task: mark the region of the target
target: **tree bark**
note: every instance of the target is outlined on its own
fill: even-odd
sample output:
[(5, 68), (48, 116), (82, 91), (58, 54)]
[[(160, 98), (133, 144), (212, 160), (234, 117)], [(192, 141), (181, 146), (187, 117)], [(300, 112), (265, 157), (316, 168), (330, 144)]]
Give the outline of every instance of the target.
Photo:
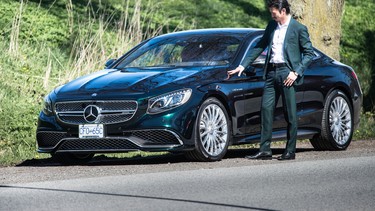
[(288, 0), (291, 5), (291, 12), (294, 18), (308, 27), (308, 28), (313, 46), (317, 48), (336, 60), (340, 60), (339, 48), (341, 36), (341, 21), (344, 9), (344, 0)]

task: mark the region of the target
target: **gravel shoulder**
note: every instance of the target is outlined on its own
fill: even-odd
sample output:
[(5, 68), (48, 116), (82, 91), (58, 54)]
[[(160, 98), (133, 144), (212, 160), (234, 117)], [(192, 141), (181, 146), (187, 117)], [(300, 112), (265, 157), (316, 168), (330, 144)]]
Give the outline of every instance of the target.
[[(225, 158), (218, 162), (192, 162), (186, 159), (181, 154), (172, 154), (148, 157), (126, 158), (109, 158), (105, 156), (96, 156), (91, 162), (86, 165), (76, 166), (62, 166), (54, 162), (50, 159), (37, 159), (27, 160), (14, 167), (0, 167), (0, 185), (46, 181), (65, 180), (80, 178), (85, 178), (122, 175), (144, 174), (157, 172), (176, 171), (185, 171), (201, 169), (208, 169), (225, 168), (245, 166), (276, 164), (282, 162), (275, 159), (266, 161), (250, 160), (244, 159), (245, 155), (256, 153), (258, 149), (230, 149)], [(281, 161), (284, 162), (301, 162), (315, 160), (322, 160), (343, 158), (350, 157), (363, 157), (375, 155), (375, 140), (359, 140), (352, 142), (348, 149), (344, 151), (315, 151), (309, 142), (297, 142), (297, 149), (296, 160), (292, 161)], [(279, 144), (273, 144), (272, 150), (275, 158), (283, 152), (285, 143)]]

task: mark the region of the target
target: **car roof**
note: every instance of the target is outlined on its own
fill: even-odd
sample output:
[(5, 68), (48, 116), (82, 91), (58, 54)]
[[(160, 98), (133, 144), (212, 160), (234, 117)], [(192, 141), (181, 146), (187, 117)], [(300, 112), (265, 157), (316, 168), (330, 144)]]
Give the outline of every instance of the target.
[(211, 28), (207, 29), (197, 29), (189, 30), (174, 32), (162, 35), (156, 36), (159, 38), (163, 38), (171, 36), (182, 36), (201, 35), (211, 35), (220, 34), (222, 35), (229, 34), (227, 35), (235, 33), (236, 34), (244, 34), (244, 35), (255, 32), (262, 31), (263, 31), (263, 29), (251, 28)]

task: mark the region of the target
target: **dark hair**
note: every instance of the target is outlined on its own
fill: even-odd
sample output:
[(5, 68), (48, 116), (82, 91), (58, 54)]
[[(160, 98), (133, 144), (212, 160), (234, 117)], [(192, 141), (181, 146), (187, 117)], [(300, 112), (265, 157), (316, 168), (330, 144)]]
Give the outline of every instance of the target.
[(283, 8), (287, 9), (286, 10), (286, 13), (289, 14), (290, 14), (290, 5), (287, 0), (268, 0), (267, 4), (268, 8), (275, 8), (279, 10), (280, 13)]

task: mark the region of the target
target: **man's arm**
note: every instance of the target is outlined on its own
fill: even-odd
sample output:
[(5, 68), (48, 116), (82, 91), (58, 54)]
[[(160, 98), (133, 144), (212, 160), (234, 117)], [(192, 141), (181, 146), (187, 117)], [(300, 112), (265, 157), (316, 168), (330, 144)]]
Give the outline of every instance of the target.
[(302, 58), (300, 63), (296, 69), (294, 70), (297, 74), (302, 76), (304, 73), (304, 71), (310, 64), (311, 63), (314, 56), (314, 51), (310, 39), (307, 27), (303, 25), (301, 31), (300, 29), (299, 44), (302, 50), (301, 55), (302, 53)]
[(265, 31), (260, 41), (256, 44), (254, 48), (250, 49), (249, 50), (246, 54), (243, 60), (239, 66), (236, 69), (228, 71), (228, 79), (232, 75), (236, 73), (240, 76), (246, 67), (253, 63), (258, 56), (266, 49), (269, 44), (271, 35), (275, 27), (276, 22), (272, 21), (267, 25), (267, 26)]
[(270, 43), (271, 35), (275, 29), (277, 25), (278, 24), (274, 21), (270, 21), (267, 26), (263, 35), (261, 39), (254, 47), (248, 51), (244, 59), (241, 64), (245, 68), (254, 62), (263, 51), (267, 48)]

